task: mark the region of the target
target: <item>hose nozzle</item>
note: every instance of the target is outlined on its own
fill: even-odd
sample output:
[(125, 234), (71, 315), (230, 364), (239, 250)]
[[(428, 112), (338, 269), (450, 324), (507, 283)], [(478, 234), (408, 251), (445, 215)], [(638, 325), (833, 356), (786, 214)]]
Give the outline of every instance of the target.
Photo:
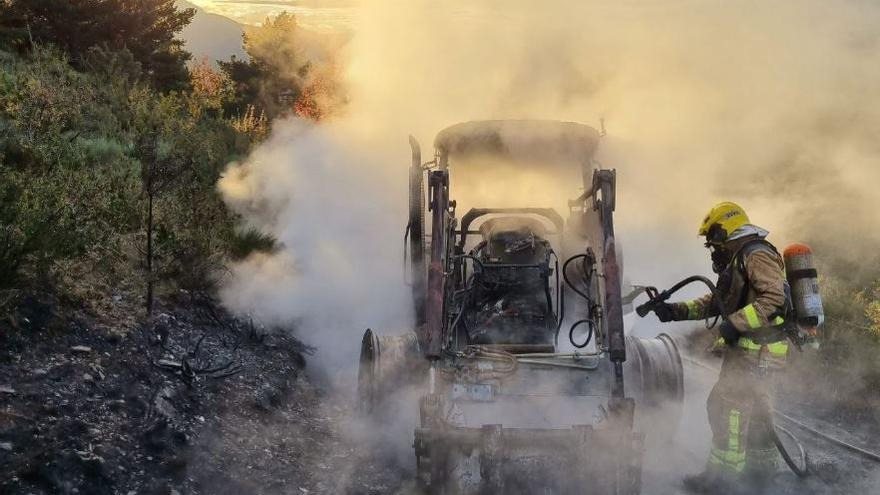
[(649, 313), (654, 310), (657, 305), (666, 301), (672, 294), (669, 290), (660, 292), (654, 287), (644, 287), (644, 291), (648, 296), (650, 300), (635, 308), (636, 313), (641, 317), (645, 317)]

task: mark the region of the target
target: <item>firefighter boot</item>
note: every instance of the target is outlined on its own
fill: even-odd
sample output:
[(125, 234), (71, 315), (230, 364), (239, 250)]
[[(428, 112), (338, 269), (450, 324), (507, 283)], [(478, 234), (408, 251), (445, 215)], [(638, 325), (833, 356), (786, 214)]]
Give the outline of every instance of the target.
[(718, 471), (713, 469), (707, 469), (701, 473), (687, 476), (683, 479), (682, 483), (684, 487), (689, 493), (711, 495), (729, 495), (735, 493), (734, 487), (729, 478)]
[(748, 473), (744, 478), (743, 488), (742, 492), (754, 495), (768, 495), (777, 493), (775, 482), (775, 473), (765, 472), (758, 472)]

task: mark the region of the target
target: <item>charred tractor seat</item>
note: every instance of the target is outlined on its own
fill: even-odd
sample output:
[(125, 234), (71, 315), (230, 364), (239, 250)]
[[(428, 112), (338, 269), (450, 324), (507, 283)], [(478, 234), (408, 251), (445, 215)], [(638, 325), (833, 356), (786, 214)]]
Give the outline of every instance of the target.
[(481, 263), (473, 275), (473, 290), (464, 316), (469, 340), (473, 344), (553, 344), (557, 324), (550, 292), (551, 258), (554, 254), (549, 242), (545, 240), (546, 230), (541, 222), (527, 217), (501, 217), (488, 220), (481, 225), (480, 230), (483, 240), (469, 253)]

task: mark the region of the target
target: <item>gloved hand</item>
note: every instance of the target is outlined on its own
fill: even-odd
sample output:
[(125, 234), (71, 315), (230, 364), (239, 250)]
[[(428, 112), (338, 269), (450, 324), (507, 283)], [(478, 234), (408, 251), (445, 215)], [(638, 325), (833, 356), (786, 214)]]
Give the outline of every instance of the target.
[(663, 302), (657, 304), (653, 309), (655, 314), (661, 322), (669, 322), (674, 320), (674, 309), (673, 305), (668, 303)]
[(726, 344), (730, 346), (735, 346), (738, 341), (740, 337), (740, 332), (736, 329), (734, 325), (727, 321), (723, 321), (719, 327), (719, 331), (721, 338), (723, 338)]

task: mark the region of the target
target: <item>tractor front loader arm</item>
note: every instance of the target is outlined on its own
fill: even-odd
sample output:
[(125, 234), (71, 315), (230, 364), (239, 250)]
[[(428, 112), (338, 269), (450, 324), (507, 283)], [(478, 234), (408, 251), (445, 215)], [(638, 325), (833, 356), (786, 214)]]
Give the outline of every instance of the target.
[(447, 170), (438, 170), (430, 172), (429, 181), (429, 208), (432, 220), (431, 254), (428, 272), (426, 307), (426, 321), (423, 334), (423, 347), (426, 358), (434, 360), (439, 359), (442, 349), (443, 332), (444, 326), (445, 272), (446, 258), (448, 253), (450, 216), (449, 211), (449, 176)]

